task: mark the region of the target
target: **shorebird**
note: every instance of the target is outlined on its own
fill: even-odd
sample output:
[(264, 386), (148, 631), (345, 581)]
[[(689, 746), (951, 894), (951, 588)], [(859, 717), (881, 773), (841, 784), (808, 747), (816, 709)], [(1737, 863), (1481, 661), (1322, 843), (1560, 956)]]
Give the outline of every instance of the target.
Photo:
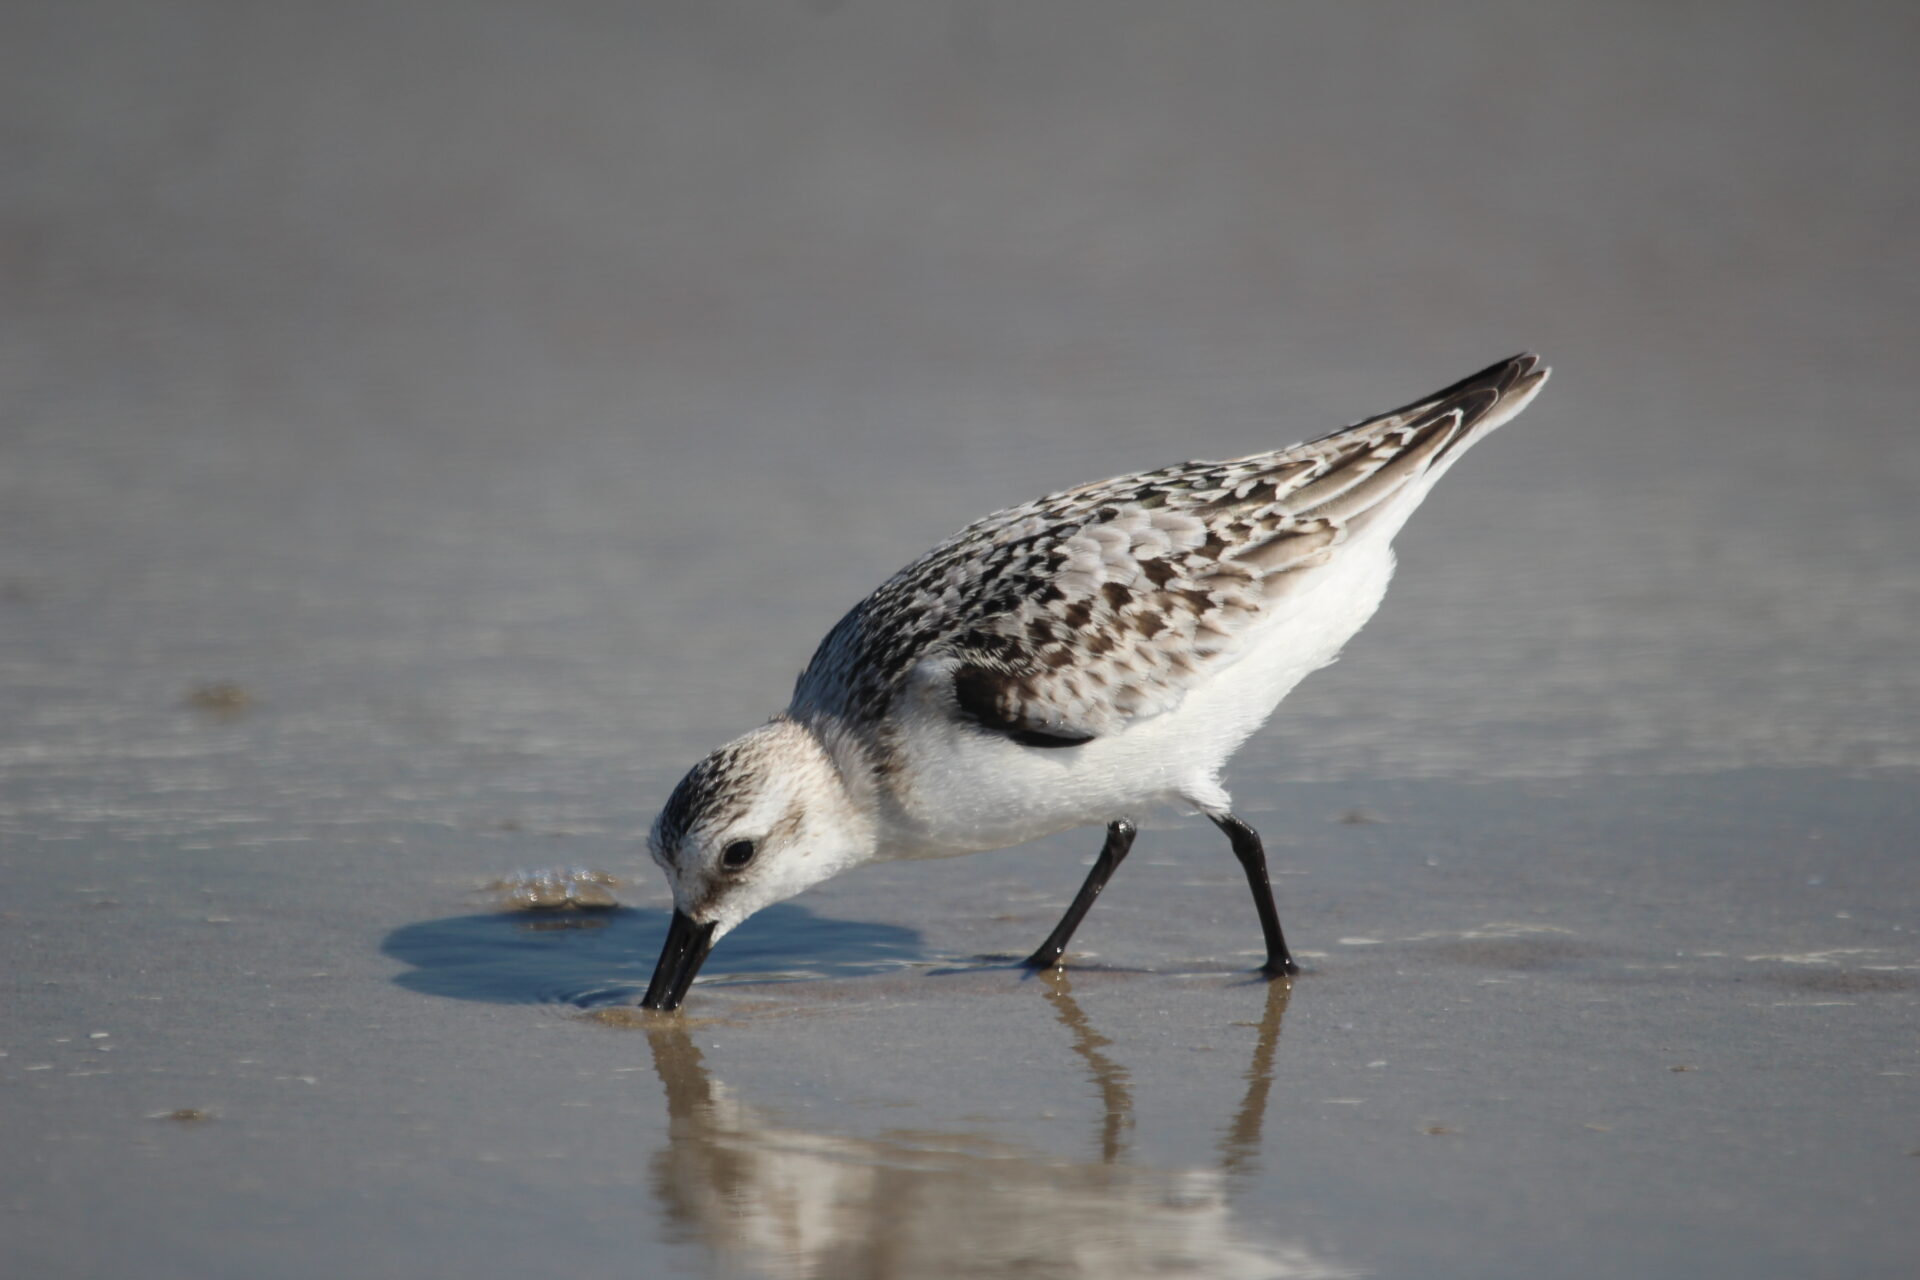
[(816, 649), (784, 713), (706, 756), (678, 784), (651, 828), (648, 848), (669, 879), (675, 911), (643, 1008), (677, 1009), (715, 942), (753, 913), (842, 871), (873, 860), (938, 857), (1001, 848), (1082, 825), (1105, 824), (1106, 842), (1057, 927), (1024, 963), (1040, 969), (1058, 964), (1074, 931), (1134, 842), (1140, 815), (1161, 804), (1198, 809), (1224, 833), (1248, 880), (1265, 939), (1267, 977), (1298, 973), (1280, 926), (1260, 836), (1236, 814), (1218, 776), (1226, 761), (1303, 677), (1330, 662), (1379, 606), (1394, 568), (1391, 539), (1441, 475), (1476, 442), (1523, 410), (1549, 375), (1535, 355), (1520, 354), (1393, 412), (1296, 446), (1228, 461), (1192, 461), (1068, 489), (979, 519), (902, 569), (843, 617)]

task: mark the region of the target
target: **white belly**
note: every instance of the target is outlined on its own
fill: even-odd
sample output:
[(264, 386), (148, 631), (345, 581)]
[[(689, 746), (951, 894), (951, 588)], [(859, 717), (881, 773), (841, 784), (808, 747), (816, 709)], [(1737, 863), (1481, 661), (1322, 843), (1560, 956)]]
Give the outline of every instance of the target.
[(934, 857), (1003, 847), (1082, 825), (1102, 824), (1167, 803), (1225, 813), (1229, 802), (1216, 777), (1227, 759), (1306, 675), (1330, 662), (1377, 609), (1392, 573), (1391, 530), (1345, 545), (1315, 579), (1279, 605), (1236, 661), (1211, 673), (1168, 712), (1132, 721), (1124, 730), (1073, 748), (1031, 748), (934, 714), (909, 720), (901, 737), (902, 764), (887, 802), (880, 857)]

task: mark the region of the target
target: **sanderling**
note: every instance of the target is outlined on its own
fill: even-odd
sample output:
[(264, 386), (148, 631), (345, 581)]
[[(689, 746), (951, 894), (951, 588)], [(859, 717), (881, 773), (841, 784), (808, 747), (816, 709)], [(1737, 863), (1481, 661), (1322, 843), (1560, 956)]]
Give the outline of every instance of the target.
[(715, 942), (753, 913), (854, 865), (880, 859), (937, 857), (1000, 848), (1081, 825), (1106, 824), (1106, 841), (1075, 900), (1027, 965), (1049, 968), (1135, 840), (1137, 816), (1163, 803), (1199, 809), (1226, 835), (1253, 891), (1273, 978), (1298, 972), (1281, 931), (1259, 834), (1235, 815), (1218, 775), (1226, 760), (1304, 676), (1330, 662), (1379, 606), (1394, 566), (1390, 540), (1439, 477), (1478, 440), (1525, 408), (1549, 374), (1534, 355), (1519, 355), (1401, 409), (1298, 446), (1224, 462), (1196, 461), (1080, 486), (981, 518), (894, 575), (832, 628), (799, 678), (788, 710), (701, 760), (679, 783), (653, 825), (648, 847), (669, 878), (676, 910), (643, 1007), (676, 1009)]

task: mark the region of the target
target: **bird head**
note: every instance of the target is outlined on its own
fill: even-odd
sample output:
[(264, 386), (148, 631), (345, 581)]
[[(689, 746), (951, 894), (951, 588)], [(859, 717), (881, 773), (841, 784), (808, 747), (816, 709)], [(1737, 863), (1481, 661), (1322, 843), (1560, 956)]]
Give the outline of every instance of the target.
[(754, 912), (795, 895), (874, 853), (874, 825), (856, 804), (835, 761), (812, 727), (781, 717), (719, 748), (693, 767), (675, 789), (653, 825), (648, 842), (651, 855), (666, 873), (674, 900), (673, 922), (642, 1007), (665, 1011), (677, 1008), (714, 944)]

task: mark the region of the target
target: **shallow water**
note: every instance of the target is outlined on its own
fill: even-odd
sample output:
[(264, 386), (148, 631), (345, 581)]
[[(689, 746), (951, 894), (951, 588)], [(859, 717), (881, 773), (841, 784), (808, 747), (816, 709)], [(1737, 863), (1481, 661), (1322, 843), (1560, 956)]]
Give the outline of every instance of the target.
[[(10, 1275), (1462, 1276), (1902, 1276), (1920, 1253), (1920, 858), (1920, 433), (1913, 432), (1912, 19), (1890, 11), (1732, 17), (1711, 5), (1642, 15), (1539, 3), (1485, 8), (1222, 5), (1198, 22), (1147, 4), (565, 10), (493, 6), (253, 8), (169, 3), (9, 6), (0, 74), (0, 803), (0, 1268)], [(960, 860), (868, 868), (757, 917), (721, 943), (680, 1017), (637, 1015), (668, 905), (640, 837), (688, 763), (777, 708), (820, 633), (900, 562), (984, 511), (1107, 473), (1288, 443), (1436, 386), (1524, 345), (1558, 366), (1540, 401), (1451, 474), (1402, 539), (1402, 571), (1379, 618), (1235, 760), (1228, 783), (1271, 850), (1283, 919), (1308, 972), (1290, 987), (1254, 980), (1260, 934), (1237, 866), (1207, 823), (1156, 814), (1054, 977), (1012, 967), (1051, 927), (1100, 843), (1095, 830)]]
[(290, 1274), (536, 1269), (561, 1255), (590, 1270), (778, 1275), (1168, 1274), (1465, 1276), (1519, 1269), (1706, 1274), (1900, 1274), (1915, 1240), (1896, 1208), (1910, 1195), (1920, 1098), (1920, 948), (1912, 782), (1804, 772), (1546, 784), (1299, 784), (1268, 793), (1284, 913), (1309, 972), (1290, 986), (1254, 980), (1259, 931), (1224, 845), (1197, 821), (1150, 831), (1089, 922), (1064, 974), (1033, 977), (1010, 962), (1049, 926), (1089, 851), (1066, 839), (979, 858), (875, 869), (760, 917), (721, 945), (681, 1017), (653, 1018), (618, 1002), (642, 988), (666, 921), (657, 905), (561, 916), (475, 910), (456, 876), (395, 877), (395, 860), (467, 861), (483, 836), (388, 826), (303, 843), (325, 876), (238, 835), (145, 840), (104, 906), (106, 877), (39, 884), (37, 901), (9, 911), (17, 978), (8, 1020), (6, 1119), (32, 1160), (9, 1175), (15, 1257), (53, 1272)]
[[(381, 947), (384, 954), (415, 967), (395, 980), (411, 989), (455, 998), (569, 1004), (585, 1008), (637, 1003), (652, 974), (671, 913), (668, 907), (599, 911), (494, 913), (415, 922), (392, 932)], [(924, 956), (914, 930), (891, 925), (822, 919), (801, 904), (779, 903), (729, 936), (726, 960), (705, 975), (708, 982), (734, 971), (762, 982), (841, 977), (897, 967)]]

